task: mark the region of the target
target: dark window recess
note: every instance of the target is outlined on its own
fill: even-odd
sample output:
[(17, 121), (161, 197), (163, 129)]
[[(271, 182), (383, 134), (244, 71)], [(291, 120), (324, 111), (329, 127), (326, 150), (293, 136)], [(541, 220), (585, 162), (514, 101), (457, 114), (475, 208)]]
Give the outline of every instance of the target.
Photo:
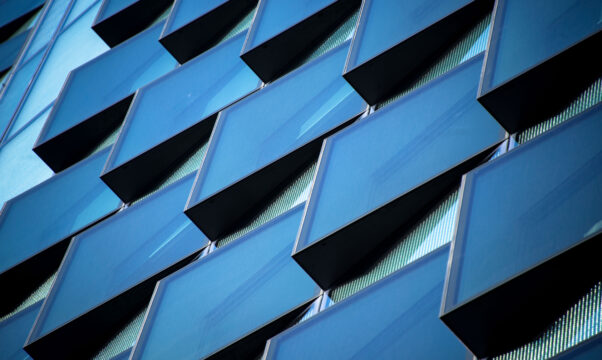
[(599, 255), (602, 250), (602, 176), (602, 104), (597, 106), (466, 175), (461, 192), (461, 205), (442, 309), (442, 319), (477, 356), (491, 356), (503, 353), (530, 341), (548, 327), (588, 290), (602, 278), (602, 269), (599, 264)]
[(298, 61), (311, 51), (324, 38), (339, 26), (360, 4), (360, 0), (323, 0), (310, 2), (295, 0), (286, 1), (274, 0), (260, 0), (258, 6), (254, 21), (248, 33), (241, 57), (264, 82), (271, 82), (289, 71), (296, 66)]
[(36, 11), (44, 5), (44, 0), (5, 0), (0, 3), (0, 43), (3, 42), (12, 35), (34, 15)]
[(401, 87), (406, 86), (436, 58), (440, 56), (442, 51), (473, 26), (478, 20), (491, 11), (493, 4), (493, 0), (431, 0), (427, 1), (421, 0), (403, 1), (393, 0), (385, 1), (367, 0), (363, 4), (358, 25), (343, 76), (369, 104), (373, 105), (386, 99), (395, 93)]
[(369, 254), (377, 250), (395, 232), (401, 230), (459, 182), (462, 175), (484, 161), (505, 137), (505, 132), (475, 99), (483, 56), (479, 55), (441, 77), (429, 83), (327, 139), (324, 143), (315, 180), (293, 257), (314, 279), (324, 289), (330, 288), (363, 262)]
[(479, 91), (479, 100), (510, 133), (517, 132), (546, 119), (561, 111), (595, 79), (602, 75), (599, 52), (602, 47), (602, 24), (599, 20), (602, 9), (602, 3), (598, 0), (561, 0), (552, 2), (544, 0), (527, 1), (515, 0), (498, 0), (497, 4), (488, 53)]

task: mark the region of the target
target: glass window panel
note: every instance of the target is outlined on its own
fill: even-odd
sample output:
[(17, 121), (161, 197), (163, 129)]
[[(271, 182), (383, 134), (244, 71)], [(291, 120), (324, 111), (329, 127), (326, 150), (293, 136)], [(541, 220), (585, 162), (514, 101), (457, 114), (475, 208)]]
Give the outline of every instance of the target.
[(169, 34), (198, 18), (228, 1), (229, 0), (207, 0), (203, 1), (193, 0), (176, 0), (173, 6), (164, 30), (164, 34)]
[(214, 194), (318, 137), (337, 127), (365, 110), (366, 105), (361, 98), (341, 76), (349, 44), (348, 41), (336, 49), (235, 104), (221, 114), (213, 133), (212, 140), (190, 201), (199, 201)]
[(469, 3), (471, 0), (412, 0), (408, 1), (390, 0), (368, 0), (363, 3), (361, 17), (350, 54), (348, 68), (352, 68), (363, 63), (399, 43), (407, 39)]
[(10, 68), (13, 64), (29, 33), (27, 30), (16, 36), (11, 38), (4, 42), (0, 44), (0, 73)]
[(0, 322), (0, 350), (0, 360), (27, 360), (32, 358), (22, 349), (30, 330), (34, 323), (43, 301), (40, 301), (35, 304), (7, 319)]
[(317, 294), (318, 288), (305, 272), (300, 268), (290, 256), (303, 210), (301, 205), (234, 242), (191, 264), (159, 283), (144, 326), (134, 351), (133, 359), (203, 358), (211, 354), (312, 299)]
[(253, 23), (248, 35), (247, 43), (245, 45), (246, 50), (251, 49), (261, 44), (326, 7), (336, 2), (335, 0), (290, 0), (286, 1), (276, 0), (261, 0)]
[(63, 89), (55, 107), (54, 111), (41, 136), (39, 143), (46, 141), (132, 94), (140, 87), (175, 68), (177, 63), (158, 41), (163, 24), (161, 22), (126, 42), (101, 55), (78, 68), (71, 73), (70, 80)]
[(271, 339), (267, 359), (271, 360), (278, 359), (399, 359), (427, 360), (436, 359), (467, 359), (468, 352), (456, 337), (440, 320), (438, 316), (449, 249), (448, 245), (415, 262), (357, 294), (339, 303)]
[(602, 230), (602, 143), (599, 138), (602, 133), (602, 112), (599, 107), (518, 148), (475, 170), (471, 176), (471, 185), (465, 188), (462, 202), (465, 231), (457, 237), (451, 274), (457, 274), (450, 281), (450, 294), (448, 298), (448, 305), (460, 304), (512, 277), (523, 272), (578, 243), (583, 239)]
[(5, 0), (0, 2), (0, 28), (7, 25), (18, 18), (25, 15), (40, 6), (44, 5), (44, 0)]
[(478, 56), (461, 66), (335, 135), (326, 141), (328, 148), (322, 155), (320, 168), (314, 185), (300, 237), (298, 249), (317, 241), (353, 221), (404, 194), (488, 148), (503, 139), (505, 133), (498, 124), (476, 100), (482, 57)]
[(97, 154), (56, 175), (45, 182), (7, 202), (0, 217), (0, 273), (32, 256), (118, 209), (120, 205), (120, 201), (98, 177), (110, 149), (105, 149)]
[(598, 0), (562, 0), (558, 1), (536, 0), (531, 1), (513, 0), (505, 0), (498, 2), (483, 81), (483, 91), (491, 89), (513, 78), (591, 35), (598, 32), (602, 29), (602, 3)]
[(260, 84), (259, 79), (244, 63), (239, 56), (244, 40), (244, 34), (240, 34), (232, 39), (206, 52), (173, 71), (169, 74), (142, 88), (137, 94), (127, 116), (123, 127), (107, 165), (107, 171), (120, 165), (208, 117), (215, 114), (224, 107), (257, 88)]
[(104, 0), (101, 8), (98, 14), (98, 17), (96, 23), (98, 23), (112, 16), (128, 7), (133, 4), (137, 3), (140, 0)]
[(29, 59), (37, 53), (45, 49), (55, 33), (64, 15), (68, 8), (71, 1), (69, 0), (54, 0), (49, 2), (41, 20), (39, 21), (39, 25), (34, 29), (35, 33), (32, 37), (25, 52), (25, 59)]
[(190, 188), (194, 179), (194, 175), (190, 175), (162, 191), (116, 214), (84, 232), (74, 239), (62, 264), (58, 276), (45, 304), (32, 334), (32, 339), (42, 336), (52, 330), (94, 308), (203, 248), (209, 241), (188, 219), (182, 211)]

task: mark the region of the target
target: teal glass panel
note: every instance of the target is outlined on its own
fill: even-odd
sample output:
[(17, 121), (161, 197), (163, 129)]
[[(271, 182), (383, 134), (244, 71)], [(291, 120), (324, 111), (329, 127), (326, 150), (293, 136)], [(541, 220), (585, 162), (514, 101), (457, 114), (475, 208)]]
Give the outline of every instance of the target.
[(23, 350), (23, 346), (39, 312), (43, 301), (40, 301), (35, 304), (18, 313), (11, 317), (0, 322), (0, 360), (28, 360), (32, 358)]
[(131, 95), (140, 87), (174, 69), (177, 64), (176, 60), (168, 53), (158, 41), (164, 23), (161, 22), (118, 46), (110, 50), (72, 71), (68, 80), (63, 88), (51, 115), (38, 142), (41, 143), (82, 122), (108, 107)]
[(347, 41), (337, 48), (299, 69), (278, 80), (222, 112), (217, 122), (207, 154), (191, 197), (191, 203), (203, 200), (278, 159), (341, 125), (366, 109), (366, 104), (341, 75), (349, 45)]
[(462, 208), (461, 225), (464, 230), (456, 235), (447, 298), (447, 308), (464, 302), (522, 273), (579, 243), (583, 240), (602, 231), (602, 143), (599, 138), (602, 133), (602, 106), (597, 107), (559, 126), (555, 129), (515, 149), (470, 173), (462, 197)]
[(303, 207), (298, 206), (293, 209), (232, 243), (220, 248), (161, 281), (157, 288), (142, 331), (133, 354), (133, 359), (193, 359), (204, 358), (305, 303), (318, 294), (317, 286), (290, 256), (298, 227), (302, 217)]
[(123, 127), (107, 165), (107, 171), (120, 165), (197, 123), (215, 114), (225, 107), (259, 87), (260, 82), (256, 75), (246, 66), (239, 56), (244, 40), (244, 34), (241, 34), (204, 53), (156, 81), (140, 89), (131, 106)]
[(477, 102), (476, 97), (482, 61), (482, 54), (464, 64), (342, 131), (327, 139), (299, 239), (298, 250), (313, 243), (412, 190), (494, 145), (505, 137), (504, 131), (490, 114)]
[(198, 251), (208, 244), (207, 238), (188, 219), (182, 211), (188, 193), (195, 176), (190, 175), (148, 198), (114, 215), (77, 236), (69, 248), (52, 289), (44, 305), (32, 334), (32, 339), (38, 338), (69, 321), (96, 307)]
[(444, 247), (418, 260), (349, 298), (334, 305), (313, 317), (295, 326), (270, 340), (266, 360), (325, 359), (401, 359), (426, 360), (441, 359), (459, 360), (472, 359), (466, 349), (450, 330), (440, 320), (438, 316), (449, 250), (449, 245)]
[(6, 203), (0, 216), (0, 272), (4, 271), (62, 240), (118, 209), (121, 202), (100, 179), (99, 174), (110, 149), (106, 149), (52, 177), (43, 183), (12, 199)]
[(227, 2), (229, 0), (207, 0), (203, 1), (193, 0), (175, 0), (170, 14), (164, 29), (164, 36), (173, 32), (221, 5)]

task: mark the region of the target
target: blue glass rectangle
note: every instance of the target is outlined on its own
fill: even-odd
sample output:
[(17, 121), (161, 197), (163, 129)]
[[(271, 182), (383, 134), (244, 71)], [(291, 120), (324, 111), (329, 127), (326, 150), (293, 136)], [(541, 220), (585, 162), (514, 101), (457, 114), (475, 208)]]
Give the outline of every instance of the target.
[(598, 106), (586, 113), (482, 166), (467, 175), (462, 198), (462, 207), (450, 270), (449, 288), (446, 299), (446, 308), (455, 307), (505, 282), (598, 233), (602, 230), (602, 140), (602, 107)]
[(43, 301), (38, 301), (38, 302), (21, 311), (7, 319), (0, 321), (0, 360), (28, 360), (32, 358), (23, 350), (23, 346), (34, 323), (37, 315), (42, 305)]
[(232, 243), (191, 264), (160, 282), (156, 290), (143, 328), (133, 354), (132, 359), (165, 359), (204, 358), (229, 345), (281, 316), (306, 303), (316, 296), (319, 290), (315, 284), (290, 256), (298, 226), (301, 220), (303, 209), (301, 205), (293, 209)]
[(440, 302), (449, 250), (449, 246), (445, 246), (433, 253), (422, 258), (351, 297), (330, 307), (326, 310), (286, 331), (270, 340), (266, 360), (281, 359), (285, 360), (304, 359), (410, 359), (414, 360), (451, 359), (467, 359), (469, 354), (466, 349), (454, 335), (439, 319)]
[(502, 128), (476, 100), (476, 96), (482, 61), (482, 54), (467, 62), (446, 75), (439, 78), (326, 140), (319, 167), (308, 205), (307, 212), (299, 238), (298, 250), (327, 236), (339, 229), (416, 188), (494, 145), (503, 139), (505, 134)]
[(599, 32), (602, 27), (602, 3), (598, 0), (560, 0), (556, 1), (540, 0), (525, 1), (521, 0), (499, 0), (497, 4), (485, 70), (483, 76), (482, 92), (486, 92), (512, 79), (572, 46), (584, 39)]
[(69, 248), (53, 286), (32, 332), (31, 340), (38, 338), (96, 307), (198, 251), (208, 244), (208, 240), (201, 231), (189, 221), (182, 211), (188, 193), (194, 179), (192, 174), (165, 189), (100, 223), (76, 237)]
[(48, 140), (91, 117), (110, 106), (131, 95), (140, 87), (154, 80), (175, 68), (178, 63), (164, 48), (158, 41), (164, 22), (160, 22), (154, 26), (72, 71), (65, 84), (40, 137), (38, 143)]
[(229, 0), (207, 0), (203, 1), (193, 0), (175, 0), (168, 19), (163, 30), (163, 37), (175, 31), (214, 9), (227, 2)]
[(246, 177), (258, 170), (343, 124), (366, 109), (366, 104), (341, 75), (349, 45), (347, 41), (337, 48), (269, 85), (222, 112), (217, 121), (207, 153), (191, 196), (190, 204), (201, 201)]
[(122, 203), (98, 177), (108, 154), (109, 148), (102, 151), (58, 174), (43, 183), (12, 199), (6, 203), (0, 216), (0, 272), (3, 272), (62, 240), (118, 209)]
[(260, 84), (259, 78), (243, 63), (239, 56), (244, 40), (244, 34), (241, 34), (211, 49), (161, 78), (139, 90), (131, 106), (113, 151), (107, 163), (106, 172), (117, 167), (197, 123), (215, 114), (228, 105), (258, 88)]
[(412, 0), (408, 1), (390, 0), (365, 0), (362, 7), (360, 18), (348, 59), (347, 69), (351, 69), (369, 60), (402, 42), (473, 1), (471, 0)]

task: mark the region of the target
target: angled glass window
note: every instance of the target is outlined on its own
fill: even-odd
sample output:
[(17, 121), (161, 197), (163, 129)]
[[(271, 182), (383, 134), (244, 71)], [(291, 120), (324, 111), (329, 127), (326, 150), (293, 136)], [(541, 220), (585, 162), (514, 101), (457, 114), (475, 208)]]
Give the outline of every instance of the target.
[(3, 349), (0, 353), (0, 360), (27, 360), (32, 358), (23, 350), (23, 346), (32, 327), (35, 321), (39, 311), (42, 305), (43, 301), (40, 301), (35, 304), (18, 313), (11, 317), (0, 322), (0, 349)]
[(72, 164), (84, 156), (93, 148), (110, 132), (119, 125), (126, 113), (131, 97), (138, 88), (152, 81), (175, 68), (177, 62), (161, 45), (158, 40), (163, 25), (162, 21), (137, 36), (101, 55), (72, 71), (66, 81), (47, 122), (37, 142), (35, 151), (56, 171)]
[(2, 210), (0, 217), (0, 272), (4, 271), (64, 239), (118, 209), (121, 202), (100, 179), (98, 175), (110, 149), (106, 149), (98, 153), (7, 202)]
[[(221, 113), (213, 133), (211, 142), (189, 202), (188, 208), (206, 200), (215, 194), (284, 157), (348, 122), (366, 109), (366, 105), (341, 76), (341, 70), (344, 65), (349, 42), (342, 45), (305, 66), (267, 86), (260, 91), (244, 99)], [(253, 191), (262, 191), (260, 186)]]
[(57, 277), (30, 338), (30, 342), (45, 335), (72, 320), (97, 307), (199, 251), (208, 244), (207, 239), (187, 218), (181, 211), (194, 178), (192, 174), (169, 187), (109, 218), (84, 232), (74, 239), (66, 255)]
[(28, 31), (24, 31), (18, 35), (9, 39), (6, 41), (0, 44), (0, 74), (2, 74), (10, 68), (13, 64), (29, 33)]
[[(300, 251), (321, 240), (328, 238), (334, 239), (341, 230), (375, 220), (370, 229), (376, 226), (372, 239), (375, 244), (383, 240), (374, 234), (386, 230), (393, 231), (430, 201), (443, 194), (436, 192), (448, 190), (439, 187), (436, 180), (448, 187), (459, 180), (463, 172), (458, 170), (470, 160), (492, 148), (504, 138), (504, 132), (499, 125), (475, 99), (482, 60), (482, 54), (445, 75), (419, 89), (326, 140), (321, 157), (320, 164), (298, 241), (296, 251)], [(386, 205), (394, 206), (404, 201), (412, 203), (390, 220), (385, 220), (377, 211)], [(365, 238), (356, 230), (345, 243), (352, 244), (352, 238), (365, 243)], [(313, 247), (311, 251), (323, 251), (321, 247)], [(329, 260), (325, 257), (321, 262), (325, 267)], [(329, 281), (324, 280), (321, 286), (328, 286)]]
[[(303, 211), (302, 205), (293, 209), (232, 243), (187, 266), (159, 283), (133, 354), (133, 359), (203, 358), (247, 340), (255, 335), (254, 344), (246, 346), (246, 356), (252, 354), (251, 349), (263, 349), (266, 340), (283, 327), (269, 330), (261, 335), (252, 333), (263, 331), (268, 324), (287, 318), (287, 314), (296, 313), (317, 296), (318, 290), (315, 284), (291, 258), (290, 254)], [(237, 358), (235, 351), (229, 354), (231, 358)]]
[(333, 306), (311, 318), (295, 326), (270, 340), (266, 360), (284, 359), (377, 359), (463, 359), (472, 358), (466, 349), (454, 335), (438, 318), (445, 271), (450, 246), (444, 247), (420, 259), (355, 295)]
[(33, 12), (44, 4), (44, 0), (5, 0), (0, 3), (0, 42), (11, 36), (19, 27), (27, 21), (27, 19)]

